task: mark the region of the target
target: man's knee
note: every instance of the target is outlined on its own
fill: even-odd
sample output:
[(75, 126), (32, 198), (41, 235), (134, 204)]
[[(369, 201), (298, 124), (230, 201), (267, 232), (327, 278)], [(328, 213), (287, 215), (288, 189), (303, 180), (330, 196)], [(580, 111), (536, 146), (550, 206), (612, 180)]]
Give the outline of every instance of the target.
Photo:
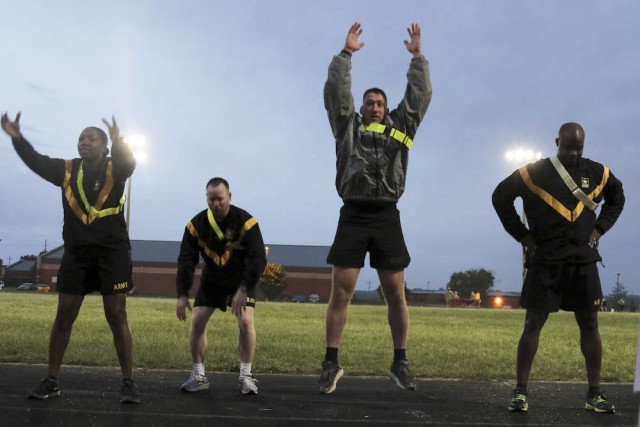
[(577, 322), (580, 329), (583, 333), (594, 333), (598, 332), (598, 323), (597, 312), (577, 311), (579, 312), (575, 312), (575, 317)]
[(214, 311), (213, 308), (198, 306), (199, 307), (194, 307), (192, 312), (191, 333), (192, 335), (199, 336), (204, 334), (209, 320)]
[(389, 306), (400, 307), (406, 305), (404, 271), (403, 269), (399, 270), (378, 270), (378, 275), (381, 283), (381, 287), (387, 303)]
[(525, 324), (523, 334), (539, 334), (546, 322), (548, 318), (549, 313), (545, 312), (527, 311), (525, 320)]
[(66, 330), (71, 329), (77, 317), (83, 300), (82, 296), (69, 295), (65, 294), (60, 294), (56, 315), (54, 325), (55, 328), (62, 330)]
[(356, 286), (359, 269), (355, 268), (333, 267), (331, 299), (332, 303), (341, 305), (348, 304), (352, 296)]
[(60, 330), (67, 330), (71, 329), (77, 316), (68, 310), (58, 310), (55, 318), (54, 327)]
[(104, 310), (107, 321), (112, 328), (128, 324), (127, 323), (126, 302), (126, 296), (123, 294), (119, 294), (115, 295), (111, 295), (103, 297)]
[(241, 333), (246, 333), (254, 329), (254, 322), (253, 313), (254, 309), (251, 307), (246, 307), (243, 313), (238, 319), (238, 325)]

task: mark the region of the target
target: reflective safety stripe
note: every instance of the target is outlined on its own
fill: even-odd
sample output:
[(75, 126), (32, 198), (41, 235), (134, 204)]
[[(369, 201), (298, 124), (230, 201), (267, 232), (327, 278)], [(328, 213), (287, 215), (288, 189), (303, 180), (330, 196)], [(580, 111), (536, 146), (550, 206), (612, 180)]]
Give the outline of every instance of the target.
[(216, 234), (219, 240), (222, 241), (224, 237), (224, 235), (221, 230), (215, 219), (211, 210), (212, 209), (208, 209), (207, 214), (209, 223), (212, 228)]
[(108, 162), (106, 173), (106, 180), (102, 190), (100, 192), (94, 206), (89, 205), (83, 186), (83, 164), (81, 161), (76, 182), (78, 190), (83, 205), (81, 206), (75, 197), (72, 189), (70, 183), (72, 171), (72, 161), (66, 159), (65, 163), (66, 167), (65, 176), (63, 183), (64, 193), (66, 199), (71, 209), (84, 224), (91, 224), (95, 219), (117, 214), (122, 212), (125, 200), (124, 195), (120, 199), (119, 206), (105, 209), (101, 209), (113, 188), (112, 165), (111, 161)]
[[(579, 218), (585, 207), (583, 202), (579, 201), (576, 207), (571, 211), (555, 198), (543, 189), (535, 184), (533, 182), (525, 165), (518, 170), (524, 182), (528, 189), (538, 196), (546, 203), (550, 206), (566, 219), (571, 222), (575, 221)], [(609, 177), (609, 169), (605, 166), (601, 183), (587, 196), (592, 200), (599, 196), (607, 182)]]
[[(236, 241), (232, 241), (226, 242), (224, 254), (220, 255), (215, 251), (207, 246), (205, 241), (200, 236), (192, 222), (189, 222), (186, 227), (190, 234), (194, 237), (198, 239), (198, 244), (201, 249), (214, 263), (220, 267), (224, 267), (230, 258), (234, 250), (241, 250), (245, 248), (241, 243), (245, 235), (251, 228), (257, 224), (257, 220), (251, 216), (244, 224)], [(224, 235), (214, 219), (213, 222), (217, 228), (217, 231), (211, 222), (212, 216), (211, 210), (208, 210), (208, 216), (210, 223), (220, 241), (223, 241)]]
[(550, 160), (554, 167), (565, 183), (567, 187), (577, 199), (584, 203), (586, 207), (587, 207), (593, 211), (597, 209), (598, 205), (583, 192), (577, 185), (566, 169), (564, 167), (561, 162), (557, 156), (551, 156)]
[[(413, 143), (412, 139), (410, 138), (404, 133), (395, 128), (391, 128), (389, 135), (390, 137), (395, 139), (407, 147), (407, 149), (410, 149)], [(363, 130), (378, 133), (385, 133), (387, 126), (382, 124), (376, 123), (372, 123), (365, 127)]]

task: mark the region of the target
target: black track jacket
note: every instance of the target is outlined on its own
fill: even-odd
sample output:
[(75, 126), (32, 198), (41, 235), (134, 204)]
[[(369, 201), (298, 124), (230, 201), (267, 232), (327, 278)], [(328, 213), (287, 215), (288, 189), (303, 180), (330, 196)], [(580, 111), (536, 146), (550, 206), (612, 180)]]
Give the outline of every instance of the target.
[[(498, 185), (492, 195), (493, 205), (506, 231), (519, 242), (529, 233), (534, 237), (537, 247), (532, 257), (527, 260), (527, 265), (538, 264), (562, 264), (566, 263), (585, 264), (602, 260), (596, 248), (589, 247), (589, 237), (595, 228), (603, 235), (614, 225), (624, 207), (625, 200), (622, 184), (604, 165), (585, 158), (580, 158), (576, 166), (568, 171), (578, 186), (590, 198), (598, 203), (604, 200), (597, 215), (576, 198), (568, 188), (548, 158), (526, 165), (517, 170)], [(515, 197), (523, 198), (528, 229), (522, 222), (514, 206)]]

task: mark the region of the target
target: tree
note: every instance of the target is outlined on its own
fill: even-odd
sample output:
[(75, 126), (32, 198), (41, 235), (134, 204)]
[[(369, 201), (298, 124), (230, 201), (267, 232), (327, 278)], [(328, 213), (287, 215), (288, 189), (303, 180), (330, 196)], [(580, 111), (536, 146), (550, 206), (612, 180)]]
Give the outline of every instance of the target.
[(613, 288), (609, 297), (609, 301), (612, 302), (610, 306), (615, 307), (619, 311), (624, 311), (628, 293), (624, 285), (620, 281), (620, 274), (618, 274), (616, 282)]
[(268, 263), (260, 280), (259, 285), (267, 299), (272, 300), (277, 300), (278, 298), (287, 287), (286, 280), (286, 272), (282, 266), (282, 265), (274, 263)]
[(24, 255), (20, 256), (21, 261), (22, 260), (35, 261), (37, 258), (37, 256), (32, 254), (28, 255)]
[(457, 292), (458, 295), (462, 298), (469, 298), (472, 292), (480, 293), (482, 299), (486, 299), (488, 291), (494, 284), (495, 279), (493, 273), (482, 268), (480, 269), (472, 269), (462, 272), (457, 272), (452, 274), (450, 280), (447, 285), (447, 288)]

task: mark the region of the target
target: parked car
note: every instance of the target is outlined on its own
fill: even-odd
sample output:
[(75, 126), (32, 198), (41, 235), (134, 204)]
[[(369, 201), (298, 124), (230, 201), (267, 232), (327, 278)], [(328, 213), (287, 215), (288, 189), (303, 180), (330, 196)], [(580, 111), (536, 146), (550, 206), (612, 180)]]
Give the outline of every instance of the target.
[(307, 301), (307, 300), (306, 296), (302, 295), (295, 295), (291, 300), (292, 302), (297, 303), (303, 303)]
[(319, 302), (320, 298), (319, 294), (315, 293), (311, 294), (310, 294), (309, 298), (309, 302), (311, 303), (315, 303)]
[(0, 280), (0, 290), (3, 290), (4, 288), (4, 282)]
[(16, 289), (21, 290), (35, 291), (42, 292), (48, 292), (50, 291), (50, 287), (48, 285), (44, 284), (36, 284), (29, 282), (24, 282)]
[(18, 286), (17, 290), (34, 290), (36, 289), (36, 285), (30, 282), (25, 282)]

